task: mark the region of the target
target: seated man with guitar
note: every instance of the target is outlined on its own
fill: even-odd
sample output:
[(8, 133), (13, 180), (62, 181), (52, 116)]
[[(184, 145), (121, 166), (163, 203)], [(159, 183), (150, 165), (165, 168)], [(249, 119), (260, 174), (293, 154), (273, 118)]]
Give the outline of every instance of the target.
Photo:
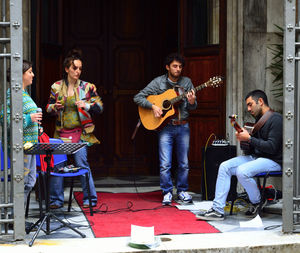
[[(184, 60), (181, 55), (174, 53), (166, 57), (165, 62), (167, 73), (154, 79), (142, 90), (134, 96), (134, 101), (139, 107), (140, 116), (146, 115), (145, 121), (140, 117), (143, 124), (147, 129), (152, 130), (158, 129), (159, 156), (160, 168), (160, 185), (163, 195), (162, 205), (171, 205), (172, 199), (173, 185), (171, 175), (172, 156), (173, 146), (176, 153), (178, 165), (177, 178), (177, 195), (180, 200), (186, 203), (192, 202), (192, 197), (187, 193), (188, 187), (188, 174), (189, 170), (188, 155), (190, 135), (190, 131), (188, 121), (189, 111), (197, 107), (197, 103), (194, 88), (190, 78), (181, 76), (182, 71), (184, 64)], [(169, 99), (182, 95), (183, 94), (182, 102), (174, 105), (171, 104)], [(150, 98), (156, 95), (158, 96), (164, 94), (166, 97), (162, 105), (157, 101)], [(147, 128), (147, 120), (149, 124)]]
[[(260, 90), (254, 90), (247, 95), (245, 100), (247, 109), (256, 120), (256, 122), (250, 135), (246, 128), (241, 128), (237, 125), (233, 124), (236, 130), (236, 137), (239, 142), (243, 143), (241, 147), (248, 147), (246, 154), (228, 160), (220, 164), (216, 185), (215, 196), (213, 203), (213, 207), (206, 212), (196, 215), (197, 218), (203, 220), (224, 220), (224, 209), (228, 193), (230, 189), (231, 176), (235, 175), (248, 194), (250, 202), (249, 208), (245, 215), (252, 216), (257, 214), (261, 197), (260, 192), (253, 177), (258, 173), (276, 171), (280, 171), (282, 163), (282, 131), (283, 125), (282, 116), (278, 113), (272, 111), (269, 106), (266, 94)], [(265, 207), (266, 202), (264, 202), (261, 208)]]

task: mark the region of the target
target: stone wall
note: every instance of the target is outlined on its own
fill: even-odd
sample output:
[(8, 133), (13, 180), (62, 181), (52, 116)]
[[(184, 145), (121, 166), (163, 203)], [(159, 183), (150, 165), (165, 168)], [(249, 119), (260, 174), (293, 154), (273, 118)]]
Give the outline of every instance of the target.
[[(239, 114), (239, 122), (253, 120), (246, 110), (244, 99), (245, 95), (250, 91), (254, 89), (261, 89), (265, 91), (268, 97), (270, 106), (277, 111), (282, 112), (282, 102), (275, 98), (271, 92), (273, 86), (272, 82), (273, 78), (269, 70), (265, 69), (269, 66), (272, 56), (271, 52), (268, 48), (269, 45), (280, 42), (275, 34), (277, 31), (275, 24), (283, 27), (283, 20), (284, 4), (282, 0), (227, 0), (227, 58), (226, 62), (227, 68), (226, 89), (226, 109), (227, 113), (226, 118), (233, 113)], [(232, 144), (237, 144), (229, 119), (226, 123), (227, 136)], [(268, 184), (273, 184), (277, 189), (281, 189), (281, 177), (274, 180), (268, 180)], [(237, 154), (241, 154), (240, 149)]]
[(243, 94), (244, 96), (250, 91), (254, 89), (259, 88), (266, 91), (269, 99), (269, 103), (272, 108), (277, 111), (282, 111), (282, 103), (276, 99), (272, 92), (273, 86), (272, 82), (273, 78), (270, 70), (266, 69), (270, 64), (272, 56), (271, 50), (267, 48), (272, 44), (277, 43), (279, 38), (275, 35), (276, 29), (275, 24), (283, 27), (283, 1), (279, 0), (248, 0), (244, 2), (244, 43), (243, 47), (244, 55), (244, 89)]
[[(254, 89), (261, 89), (265, 91), (268, 97), (270, 106), (275, 110), (281, 112), (282, 110), (282, 102), (274, 97), (271, 91), (273, 88), (271, 72), (267, 68), (271, 62), (272, 54), (268, 48), (271, 44), (280, 43), (279, 39), (275, 34), (277, 31), (275, 24), (283, 27), (283, 10), (284, 6), (282, 0), (227, 0), (227, 83), (227, 100), (226, 105), (228, 115), (235, 113), (239, 115), (239, 121), (246, 121), (252, 120), (250, 115), (246, 112), (246, 108), (244, 104), (244, 98), (247, 93)], [(235, 139), (232, 133), (232, 127), (227, 121), (227, 135), (229, 136), (229, 140), (235, 143)]]

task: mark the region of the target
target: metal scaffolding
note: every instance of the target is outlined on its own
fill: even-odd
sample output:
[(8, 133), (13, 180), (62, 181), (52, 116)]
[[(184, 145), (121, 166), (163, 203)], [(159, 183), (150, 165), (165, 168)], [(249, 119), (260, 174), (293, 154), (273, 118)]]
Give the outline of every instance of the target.
[[(300, 67), (299, 60), (300, 60), (299, 53), (300, 40), (299, 13), (300, 5), (299, 1), (293, 0), (285, 0), (284, 13), (284, 26), (285, 30), (284, 37), (283, 72), (283, 89), (284, 93), (283, 114), (284, 118), (283, 137), (283, 205), (282, 213), (283, 221), (283, 232), (287, 233), (298, 232), (300, 229), (299, 223), (300, 217), (300, 193), (299, 188), (300, 184), (299, 179), (299, 118), (298, 102), (300, 97), (298, 86), (299, 80), (298, 75)], [(296, 21), (296, 15), (298, 16)]]
[[(1, 93), (2, 103), (2, 107), (4, 118), (1, 130), (2, 133), (1, 138), (3, 149), (3, 156), (1, 156), (1, 179), (0, 188), (0, 238), (8, 238), (12, 237), (13, 240), (22, 240), (25, 236), (25, 223), (24, 200), (24, 173), (23, 150), (23, 114), (22, 91), (22, 63), (23, 47), (22, 24), (22, 0), (1, 0), (1, 13), (0, 30), (1, 28), (0, 43), (1, 48), (0, 57), (1, 74), (3, 72), (3, 78), (0, 82), (2, 88)], [(10, 115), (7, 114), (6, 95), (7, 87), (11, 89), (11, 106)], [(8, 67), (10, 68), (10, 86), (7, 85), (6, 75)], [(11, 124), (7, 126), (7, 117), (10, 117)], [(8, 142), (10, 146), (10, 152), (8, 152)], [(8, 159), (10, 159), (10, 166), (8, 166)], [(13, 230), (9, 230), (12, 224)], [(9, 18), (6, 16), (9, 12)], [(10, 135), (10, 140), (7, 139)], [(8, 130), (10, 133), (8, 136)]]

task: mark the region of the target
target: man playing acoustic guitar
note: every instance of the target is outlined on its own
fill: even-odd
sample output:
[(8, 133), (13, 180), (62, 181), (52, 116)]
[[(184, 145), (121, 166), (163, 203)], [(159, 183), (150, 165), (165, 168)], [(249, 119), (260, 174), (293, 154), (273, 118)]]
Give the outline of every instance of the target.
[(151, 110), (156, 118), (161, 118), (164, 116), (164, 112), (161, 107), (150, 102), (147, 98), (150, 95), (158, 95), (170, 89), (174, 89), (179, 95), (186, 93), (186, 94), (182, 102), (176, 108), (177, 113), (175, 113), (171, 120), (165, 120), (166, 124), (160, 126), (158, 133), (159, 154), (160, 170), (160, 185), (163, 195), (162, 205), (171, 205), (172, 201), (173, 184), (171, 176), (172, 154), (173, 146), (176, 153), (178, 166), (176, 184), (178, 198), (185, 203), (192, 203), (192, 197), (187, 193), (188, 187), (188, 174), (189, 170), (188, 157), (190, 134), (189, 124), (188, 123), (189, 111), (197, 107), (197, 103), (194, 88), (190, 78), (181, 76), (182, 70), (184, 66), (184, 60), (181, 55), (174, 53), (166, 57), (165, 62), (165, 67), (167, 71), (167, 74), (158, 77), (153, 80), (142, 90), (134, 97), (134, 102), (139, 106)]
[[(216, 185), (215, 196), (212, 208), (206, 212), (196, 215), (197, 218), (203, 220), (224, 220), (224, 209), (227, 196), (230, 188), (231, 176), (235, 175), (248, 194), (250, 202), (249, 208), (245, 215), (253, 216), (257, 214), (261, 197), (260, 192), (253, 177), (258, 173), (276, 171), (280, 171), (282, 162), (282, 116), (278, 113), (272, 111), (269, 106), (266, 94), (260, 90), (254, 90), (245, 97), (247, 109), (256, 120), (251, 136), (245, 128), (236, 132), (236, 137), (239, 142), (248, 142), (249, 149), (246, 155), (239, 156), (228, 160), (220, 164)], [(265, 206), (266, 202), (262, 204), (261, 209)]]

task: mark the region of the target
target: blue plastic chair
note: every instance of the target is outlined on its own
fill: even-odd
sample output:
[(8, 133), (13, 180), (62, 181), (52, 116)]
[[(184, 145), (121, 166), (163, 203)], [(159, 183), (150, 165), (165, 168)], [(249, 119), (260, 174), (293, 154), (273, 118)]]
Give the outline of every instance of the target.
[[(55, 172), (50, 172), (50, 175), (53, 176), (62, 177), (66, 177), (71, 178), (70, 191), (68, 205), (68, 212), (70, 212), (71, 208), (73, 191), (74, 179), (74, 177), (77, 177), (86, 174), (86, 181), (88, 188), (88, 195), (90, 210), (90, 215), (93, 216), (93, 210), (90, 193), (89, 188), (90, 190), (88, 174), (89, 176), (89, 170), (84, 168), (80, 168), (78, 171), (69, 173), (67, 172), (63, 172), (59, 173)], [(56, 154), (54, 155), (53, 156), (54, 164), (54, 168), (58, 169), (66, 166), (68, 160), (67, 155), (63, 154)], [(63, 143), (62, 139), (49, 138), (49, 143)], [(37, 155), (37, 166), (40, 166), (40, 157), (41, 156)]]
[[(257, 185), (260, 190), (261, 195), (261, 199), (258, 211), (259, 214), (261, 210), (262, 212), (262, 207), (266, 199), (266, 183), (268, 178), (271, 177), (282, 177), (282, 171), (275, 171), (273, 172), (265, 172), (256, 174), (255, 176), (257, 180)], [(263, 183), (261, 186), (260, 178), (263, 178)]]
[[(2, 147), (2, 143), (0, 139), (1, 158), (1, 171), (4, 171), (4, 153)], [(10, 168), (10, 160), (8, 155), (7, 160), (7, 167)], [(3, 176), (2, 178), (1, 176), (1, 182), (5, 181), (4, 180)]]
[[(1, 158), (1, 171), (4, 171), (4, 153), (2, 147), (2, 143), (0, 139)], [(29, 206), (30, 200), (30, 192), (29, 194), (26, 203), (25, 213), (25, 217), (28, 217)], [(41, 181), (40, 183), (39, 173), (36, 174), (37, 180), (37, 182), (40, 188)], [(10, 168), (10, 159), (8, 155), (7, 160), (7, 166), (9, 170)], [(42, 215), (42, 206), (40, 201), (39, 204), (40, 215)], [(5, 181), (4, 180), (4, 177), (1, 177), (1, 182)], [(10, 181), (10, 175), (8, 175), (8, 181)], [(39, 193), (39, 197), (41, 200), (41, 196)], [(40, 191), (39, 192), (40, 194)]]
[[(257, 183), (257, 187), (259, 188), (261, 195), (261, 200), (259, 204), (258, 213), (259, 215), (262, 210), (263, 206), (263, 205), (266, 199), (266, 183), (268, 178), (271, 177), (282, 177), (282, 171), (276, 171), (272, 172), (265, 172), (259, 173), (254, 176), (256, 179)], [(232, 200), (231, 204), (230, 215), (232, 214), (233, 210), (234, 203), (236, 199), (236, 198)], [(263, 184), (261, 184), (260, 179), (263, 178)]]

